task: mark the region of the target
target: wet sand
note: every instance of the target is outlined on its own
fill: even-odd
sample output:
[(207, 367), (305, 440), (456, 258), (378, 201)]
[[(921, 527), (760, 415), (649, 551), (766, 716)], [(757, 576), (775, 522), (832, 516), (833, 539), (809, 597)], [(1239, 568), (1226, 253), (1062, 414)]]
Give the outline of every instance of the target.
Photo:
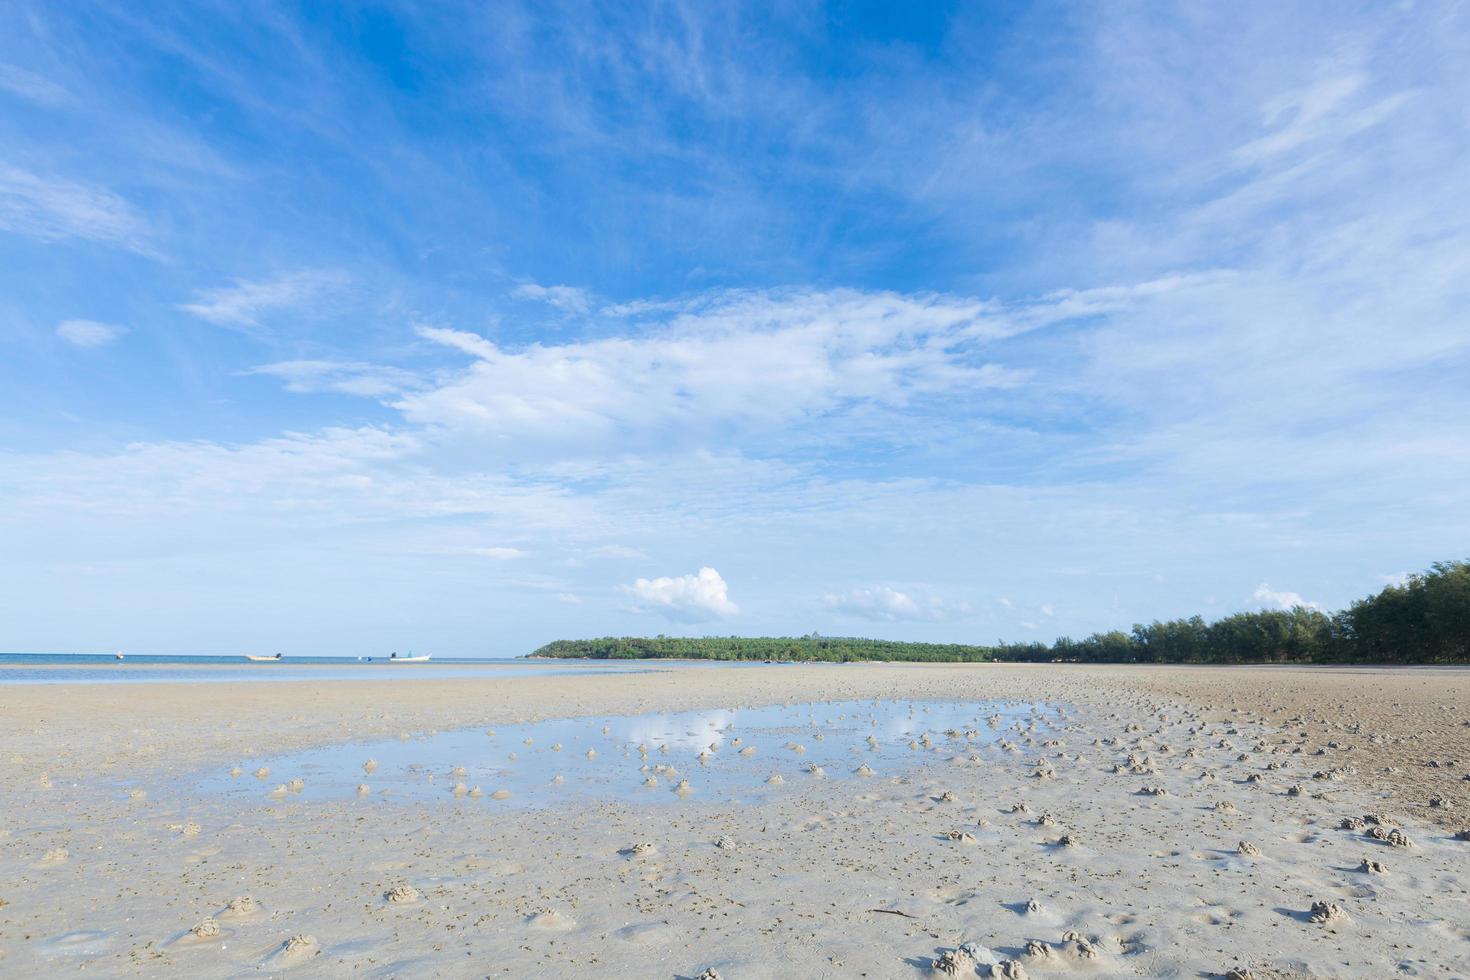
[[(1454, 838), (1470, 824), (1470, 672), (1448, 669), (1163, 668), (849, 665), (441, 681), (1, 688), (0, 974), (182, 975), (559, 976), (720, 977), (1122, 976), (1334, 976), (1470, 976), (1470, 842)], [(877, 698), (1052, 701), (1064, 705), (985, 742), (936, 731), (907, 768), (852, 780), (788, 774), (781, 792), (755, 807), (701, 799), (697, 769), (676, 806), (599, 802), (568, 809), (515, 808), (486, 795), (455, 794), (447, 771), (442, 802), (385, 802), (373, 794), (307, 801), (289, 788), (298, 773), (270, 772), (248, 803), (192, 791), (198, 777), (264, 755), (338, 742), (574, 716)], [(769, 758), (748, 758), (751, 783), (768, 778)]]

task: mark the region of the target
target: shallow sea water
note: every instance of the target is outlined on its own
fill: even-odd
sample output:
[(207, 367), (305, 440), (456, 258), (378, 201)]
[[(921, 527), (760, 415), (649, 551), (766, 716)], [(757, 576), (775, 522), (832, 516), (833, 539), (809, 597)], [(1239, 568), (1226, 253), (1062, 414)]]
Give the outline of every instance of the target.
[(134, 657), (122, 661), (93, 657), (0, 654), (0, 685), (121, 683), (126, 684), (388, 680), (425, 680), (456, 678), (507, 678), (533, 676), (628, 673), (721, 666), (722, 662), (635, 661), (559, 659), (445, 660), (427, 663), (394, 664), (381, 657), (360, 662), (349, 658), (298, 658), (278, 663), (246, 661), (242, 658), (204, 657)]
[[(884, 700), (804, 703), (753, 708), (561, 719), (434, 733), (407, 733), (399, 738), (337, 744), (284, 755), (240, 759), (238, 775), (214, 772), (190, 788), (209, 795), (290, 800), (437, 801), (461, 805), (539, 807), (594, 800), (650, 803), (758, 801), (793, 790), (814, 779), (883, 779), (900, 775), (936, 757), (995, 749), (1000, 738), (1044, 737), (1057, 706), (1020, 701), (928, 701)], [(253, 775), (261, 766), (270, 769), (266, 777)], [(865, 764), (872, 775), (859, 774)]]

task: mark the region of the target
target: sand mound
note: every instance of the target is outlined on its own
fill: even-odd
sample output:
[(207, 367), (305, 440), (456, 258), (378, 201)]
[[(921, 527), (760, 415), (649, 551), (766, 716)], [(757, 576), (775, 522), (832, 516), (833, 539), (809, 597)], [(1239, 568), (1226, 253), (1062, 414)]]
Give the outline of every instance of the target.
[(535, 909), (527, 918), (527, 923), (534, 928), (545, 930), (562, 930), (569, 929), (576, 923), (558, 910), (546, 907)]
[(931, 964), (931, 968), (934, 972), (953, 977), (972, 975), (975, 971), (976, 963), (973, 957), (963, 949), (953, 949), (942, 952)]
[(1257, 857), (1262, 856), (1262, 852), (1257, 846), (1250, 842), (1242, 840), (1238, 843), (1236, 851), (1239, 856), (1246, 857)]
[(307, 959), (318, 955), (321, 951), (318, 941), (314, 936), (307, 934), (295, 934), (288, 938), (282, 945), (279, 955), (284, 959), (293, 961)]
[(190, 928), (190, 934), (198, 939), (211, 939), (219, 937), (221, 933), (221, 928), (218, 922), (212, 917), (208, 917)]
[(227, 902), (225, 911), (220, 915), (224, 916), (241, 917), (255, 914), (259, 909), (258, 904), (252, 896), (246, 895), (233, 898)]
[(1314, 901), (1309, 911), (1309, 921), (1314, 924), (1327, 924), (1347, 920), (1347, 913), (1338, 905), (1324, 901)]
[(394, 886), (384, 893), (384, 899), (390, 903), (401, 904), (409, 904), (418, 902), (421, 896), (417, 889), (410, 884), (405, 883)]

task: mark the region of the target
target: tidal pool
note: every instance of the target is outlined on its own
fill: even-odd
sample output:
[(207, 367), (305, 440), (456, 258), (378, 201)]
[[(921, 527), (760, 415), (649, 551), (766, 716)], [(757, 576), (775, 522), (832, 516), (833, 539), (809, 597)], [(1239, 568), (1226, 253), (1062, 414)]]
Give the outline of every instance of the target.
[(435, 733), (408, 733), (397, 738), (336, 744), (283, 755), (240, 759), (237, 774), (213, 773), (193, 788), (210, 794), (288, 800), (438, 801), (484, 807), (540, 807), (595, 799), (654, 803), (758, 800), (799, 789), (813, 779), (884, 779), (901, 775), (920, 764), (959, 755), (994, 753), (1004, 737), (1026, 751), (1049, 735), (1060, 706), (1026, 701), (881, 700), (809, 703), (641, 715), (568, 718)]

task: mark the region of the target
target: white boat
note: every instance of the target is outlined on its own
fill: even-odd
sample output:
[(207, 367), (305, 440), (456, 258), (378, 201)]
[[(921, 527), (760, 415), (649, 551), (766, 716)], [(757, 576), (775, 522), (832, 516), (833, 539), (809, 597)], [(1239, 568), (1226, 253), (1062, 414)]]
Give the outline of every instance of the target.
[(401, 657), (395, 652), (390, 655), (389, 662), (396, 663), (420, 663), (427, 662), (431, 659), (431, 655), (427, 654), (421, 655), (416, 657), (412, 656)]
[(254, 662), (274, 662), (282, 660), (283, 656), (280, 652), (272, 656), (256, 655), (245, 655), (245, 659)]
[(125, 656), (123, 652), (119, 650), (115, 654), (115, 659), (119, 661), (123, 660)]

